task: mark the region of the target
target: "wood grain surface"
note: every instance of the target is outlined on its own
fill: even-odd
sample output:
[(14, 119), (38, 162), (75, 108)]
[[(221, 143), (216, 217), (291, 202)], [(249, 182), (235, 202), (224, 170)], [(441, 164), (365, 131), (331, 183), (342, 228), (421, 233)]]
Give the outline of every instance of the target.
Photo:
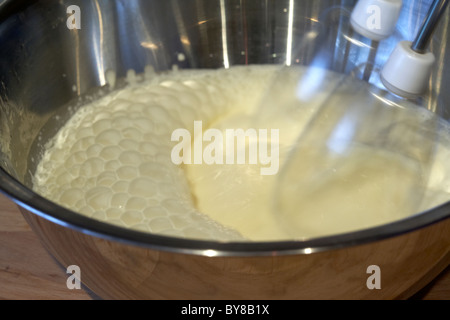
[[(16, 205), (0, 194), (0, 299), (7, 300), (91, 300), (93, 296), (82, 290), (69, 290), (66, 285), (68, 275), (45, 250), (22, 216)], [(413, 297), (413, 299), (430, 300), (450, 300), (450, 267), (421, 291)]]

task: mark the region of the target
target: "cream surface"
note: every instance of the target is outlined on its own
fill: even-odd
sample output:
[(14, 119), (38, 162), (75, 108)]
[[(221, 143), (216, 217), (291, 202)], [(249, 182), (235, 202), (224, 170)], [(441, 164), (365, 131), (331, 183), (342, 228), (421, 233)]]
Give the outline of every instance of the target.
[[(274, 113), (260, 115), (261, 101), (269, 101), (275, 97), (267, 96), (267, 88), (277, 68), (265, 66), (252, 66), (210, 71), (180, 71), (157, 75), (150, 73), (145, 81), (131, 84), (124, 88), (81, 108), (51, 141), (36, 171), (34, 185), (36, 191), (46, 197), (81, 214), (117, 225), (152, 233), (188, 238), (227, 241), (265, 241), (307, 238), (366, 228), (399, 219), (412, 214), (408, 201), (409, 194), (398, 192), (398, 182), (413, 178), (417, 172), (415, 168), (396, 156), (378, 151), (356, 150), (346, 165), (335, 174), (330, 175), (317, 194), (307, 190), (304, 201), (293, 200), (288, 191), (280, 196), (282, 204), (274, 207), (274, 198), (278, 190), (291, 190), (296, 181), (286, 179), (280, 189), (280, 175), (260, 175), (261, 164), (220, 165), (197, 164), (176, 166), (171, 159), (171, 152), (176, 142), (170, 140), (174, 130), (184, 128), (193, 132), (194, 121), (202, 121), (204, 129), (213, 128), (225, 133), (226, 129), (249, 128), (279, 129), (280, 171), (299, 134), (338, 79), (330, 73), (319, 92), (304, 105), (280, 110)], [(434, 166), (422, 207), (429, 208), (450, 199), (449, 171), (439, 159)], [(447, 144), (443, 142), (439, 147), (438, 158), (443, 159), (449, 156)], [(285, 217), (275, 212), (281, 208), (290, 213), (297, 209), (300, 215)], [(299, 166), (299, 172), (312, 167), (307, 161)], [(394, 201), (389, 196), (396, 192), (398, 197)], [(293, 80), (286, 85), (295, 85)], [(365, 164), (359, 167), (362, 158)]]

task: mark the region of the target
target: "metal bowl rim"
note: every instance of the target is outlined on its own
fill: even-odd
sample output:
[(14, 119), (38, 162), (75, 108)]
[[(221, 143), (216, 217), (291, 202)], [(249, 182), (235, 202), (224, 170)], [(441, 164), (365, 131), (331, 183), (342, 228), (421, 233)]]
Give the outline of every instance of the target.
[(309, 239), (292, 241), (258, 242), (226, 242), (186, 239), (152, 234), (116, 226), (87, 217), (58, 205), (36, 194), (7, 173), (4, 169), (0, 167), (0, 191), (22, 208), (29, 212), (56, 224), (92, 236), (154, 250), (185, 254), (214, 257), (223, 256), (243, 256), (247, 257), (258, 256), (272, 256), (308, 254), (345, 248), (384, 240), (422, 229), (450, 218), (450, 201), (433, 209), (392, 223), (347, 233)]

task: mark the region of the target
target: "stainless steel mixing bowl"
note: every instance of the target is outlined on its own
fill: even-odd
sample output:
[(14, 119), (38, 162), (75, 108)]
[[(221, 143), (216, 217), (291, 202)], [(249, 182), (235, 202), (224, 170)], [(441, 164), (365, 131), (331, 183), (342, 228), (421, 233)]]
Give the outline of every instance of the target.
[[(349, 15), (356, 1), (306, 0), (102, 0), (0, 0), (0, 190), (20, 206), (24, 216), (48, 250), (63, 267), (79, 265), (84, 285), (104, 299), (151, 299), (157, 298), (220, 299), (381, 299), (408, 298), (450, 264), (450, 202), (426, 212), (388, 225), (346, 234), (302, 241), (259, 243), (227, 243), (187, 240), (142, 233), (117, 227), (84, 217), (42, 198), (31, 190), (31, 178), (43, 145), (83, 101), (83, 95), (94, 93), (106, 85), (105, 72), (113, 69), (122, 78), (130, 68), (142, 73), (147, 64), (158, 70), (168, 70), (175, 64), (182, 68), (217, 68), (249, 64), (312, 64), (317, 50), (313, 44), (296, 51), (305, 35), (319, 28), (324, 32), (329, 54), (321, 63), (330, 70), (344, 72), (362, 66), (364, 78), (380, 87), (377, 73), (399, 40), (413, 40), (432, 1), (405, 1), (398, 26), (393, 36), (377, 45), (355, 34), (349, 26)], [(446, 45), (449, 38), (449, 17), (447, 13), (433, 38), (431, 48), (438, 60), (429, 84), (430, 94), (423, 100), (426, 106), (446, 119), (450, 118), (450, 53)], [(80, 29), (68, 29), (67, 20), (72, 16), (67, 7), (77, 5), (81, 12)], [(371, 289), (367, 284), (373, 264), (381, 271), (381, 289)], [(177, 58), (181, 52), (187, 58), (181, 63)]]

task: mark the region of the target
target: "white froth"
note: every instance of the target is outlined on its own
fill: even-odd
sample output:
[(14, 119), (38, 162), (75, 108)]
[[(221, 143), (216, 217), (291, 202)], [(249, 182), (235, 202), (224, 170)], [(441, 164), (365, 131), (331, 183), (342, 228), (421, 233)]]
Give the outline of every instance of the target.
[[(130, 70), (127, 76), (128, 86), (80, 108), (54, 138), (44, 154), (35, 174), (34, 187), (38, 193), (64, 206), (89, 217), (124, 227), (151, 233), (188, 238), (226, 241), (243, 240), (285, 240), (288, 236), (282, 229), (269, 209), (268, 201), (275, 177), (260, 177), (259, 167), (241, 166), (216, 167), (207, 165), (183, 167), (177, 166), (171, 162), (171, 151), (174, 145), (170, 136), (175, 129), (186, 128), (192, 132), (194, 121), (203, 121), (204, 127), (227, 128), (243, 128), (253, 125), (252, 113), (259, 102), (271, 77), (277, 69), (272, 67), (252, 66), (210, 71), (178, 71), (157, 75), (152, 68), (147, 68), (145, 74), (146, 81), (140, 82), (143, 78)], [(280, 115), (270, 123), (272, 127), (285, 128), (282, 138), (282, 146), (289, 147), (320, 101), (320, 94), (317, 101), (310, 101), (310, 106), (301, 113)], [(442, 163), (437, 162), (430, 180), (430, 189), (440, 192), (430, 192), (427, 205), (432, 206), (450, 198), (449, 171)], [(115, 74), (110, 73), (107, 78), (111, 87), (115, 85)], [(442, 154), (448, 156), (448, 150), (442, 146)], [(323, 233), (333, 232), (329, 229)]]

